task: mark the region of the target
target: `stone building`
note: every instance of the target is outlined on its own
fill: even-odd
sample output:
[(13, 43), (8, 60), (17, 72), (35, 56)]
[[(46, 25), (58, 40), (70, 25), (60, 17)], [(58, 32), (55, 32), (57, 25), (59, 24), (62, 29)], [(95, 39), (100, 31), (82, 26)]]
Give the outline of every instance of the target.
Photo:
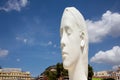
[(113, 77), (114, 77), (115, 80), (120, 80), (120, 67), (110, 75)]
[(108, 76), (109, 76), (107, 71), (100, 71), (95, 73), (94, 72), (95, 76), (101, 77)]
[(114, 78), (116, 80), (120, 80), (120, 67), (115, 71), (104, 71), (94, 72), (94, 77), (105, 78)]
[(2, 68), (4, 69), (0, 69), (0, 80), (31, 80), (31, 77), (30, 72), (24, 72), (19, 68)]

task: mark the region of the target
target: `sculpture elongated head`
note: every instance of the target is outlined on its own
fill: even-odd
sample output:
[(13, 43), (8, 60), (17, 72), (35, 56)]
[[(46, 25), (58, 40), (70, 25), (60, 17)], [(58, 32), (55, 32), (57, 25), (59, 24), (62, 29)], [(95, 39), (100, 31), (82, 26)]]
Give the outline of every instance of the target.
[(86, 35), (87, 35), (86, 29), (86, 25), (84, 19), (82, 15), (76, 8), (72, 7), (69, 7), (65, 8), (65, 9), (62, 16), (60, 29), (61, 43), (61, 48), (63, 61), (63, 65), (65, 69), (69, 69), (71, 66), (76, 65), (76, 64), (83, 54), (85, 50), (86, 49), (84, 49), (87, 43), (86, 41), (87, 41)]

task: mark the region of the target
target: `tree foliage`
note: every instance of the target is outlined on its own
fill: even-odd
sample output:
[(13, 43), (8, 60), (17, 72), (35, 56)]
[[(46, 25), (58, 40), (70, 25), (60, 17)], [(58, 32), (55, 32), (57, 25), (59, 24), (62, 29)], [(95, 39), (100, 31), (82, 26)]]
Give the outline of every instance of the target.
[(0, 68), (1, 69), (2, 69), (1, 65)]
[(63, 64), (61, 63), (57, 63), (56, 67), (57, 73), (57, 78), (64, 76), (68, 76), (68, 71), (67, 70), (63, 68)]
[(108, 78), (106, 79), (102, 79), (105, 80), (116, 80), (112, 78)]
[(92, 76), (94, 75), (92, 65), (91, 67), (88, 63), (88, 80), (92, 80)]
[(57, 75), (56, 71), (50, 71), (50, 68), (54, 66), (51, 66), (47, 68), (42, 74), (46, 75), (48, 79), (49, 80), (56, 80), (56, 75)]
[[(50, 66), (47, 68), (46, 69), (41, 75), (43, 74), (47, 76), (48, 80), (55, 80), (61, 77), (68, 76), (68, 71), (67, 70), (63, 68), (63, 63), (57, 63), (56, 65)], [(92, 66), (88, 65), (88, 80), (92, 80), (93, 73), (93, 69)], [(51, 71), (51, 68), (53, 68), (57, 71)]]
[[(68, 71), (63, 68), (63, 64), (61, 63), (57, 63), (56, 65), (50, 66), (47, 68), (46, 69), (41, 75), (43, 74), (47, 76), (48, 78), (48, 80), (55, 80), (59, 78), (64, 76), (68, 76)], [(52, 68), (56, 69), (56, 71), (51, 71), (51, 67)]]

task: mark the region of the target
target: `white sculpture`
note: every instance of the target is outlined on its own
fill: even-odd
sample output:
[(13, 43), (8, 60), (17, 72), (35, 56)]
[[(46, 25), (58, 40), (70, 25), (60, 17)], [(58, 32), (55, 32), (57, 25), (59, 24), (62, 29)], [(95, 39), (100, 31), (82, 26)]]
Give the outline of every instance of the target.
[(86, 26), (85, 21), (82, 15), (76, 8), (73, 7), (69, 7), (64, 10), (63, 15), (61, 21), (60, 31), (61, 41), (61, 49), (62, 53), (63, 63), (64, 68), (68, 70), (69, 78), (69, 80), (87, 80), (88, 72), (88, 38)]

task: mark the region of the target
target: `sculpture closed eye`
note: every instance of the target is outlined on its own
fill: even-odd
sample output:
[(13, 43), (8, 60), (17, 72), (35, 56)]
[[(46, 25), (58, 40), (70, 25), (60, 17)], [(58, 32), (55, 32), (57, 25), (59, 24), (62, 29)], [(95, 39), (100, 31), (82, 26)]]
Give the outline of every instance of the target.
[(65, 27), (65, 29), (67, 36), (70, 36), (72, 33), (72, 29), (69, 28), (71, 27)]
[(62, 38), (63, 34), (67, 34), (65, 35), (70, 36), (72, 33), (72, 29), (71, 29), (67, 26), (66, 26), (60, 29), (60, 35)]

